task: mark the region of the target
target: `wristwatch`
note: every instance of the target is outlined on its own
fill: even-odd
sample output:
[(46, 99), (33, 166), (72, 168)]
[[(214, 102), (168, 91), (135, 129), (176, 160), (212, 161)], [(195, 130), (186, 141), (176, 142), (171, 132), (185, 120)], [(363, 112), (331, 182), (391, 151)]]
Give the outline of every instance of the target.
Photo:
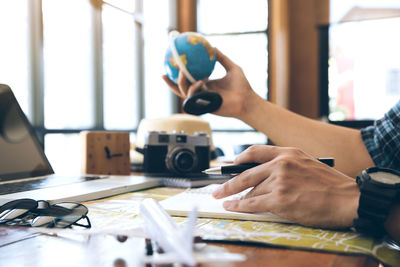
[(400, 172), (392, 169), (377, 167), (373, 167), (362, 171), (357, 177), (356, 181), (360, 189), (360, 194), (358, 211), (358, 218), (354, 218), (354, 227), (357, 232), (369, 234), (375, 237), (380, 237), (384, 236), (385, 232), (384, 224), (389, 214), (390, 210), (395, 203), (399, 202), (400, 190)]

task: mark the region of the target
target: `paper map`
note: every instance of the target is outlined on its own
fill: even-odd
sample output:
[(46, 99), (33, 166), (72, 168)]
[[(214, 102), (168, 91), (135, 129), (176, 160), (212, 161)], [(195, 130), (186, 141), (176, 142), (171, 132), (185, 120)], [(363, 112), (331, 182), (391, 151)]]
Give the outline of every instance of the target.
[[(280, 247), (289, 247), (303, 249), (344, 253), (353, 254), (362, 254), (369, 255), (386, 264), (393, 266), (400, 266), (400, 252), (390, 249), (381, 242), (351, 231), (335, 231), (305, 227), (297, 225), (280, 223), (231, 220), (219, 219), (204, 219), (200, 218), (197, 223), (196, 234), (201, 236), (207, 240), (253, 242)], [(92, 223), (92, 228), (105, 229), (110, 228), (127, 229), (138, 228), (143, 224), (139, 214), (139, 207), (140, 201), (144, 198), (150, 197), (159, 201), (185, 191), (181, 188), (160, 187), (143, 191), (130, 193), (108, 198), (84, 203), (89, 209), (89, 216)], [(179, 223), (184, 223), (186, 219), (183, 217), (173, 217)]]

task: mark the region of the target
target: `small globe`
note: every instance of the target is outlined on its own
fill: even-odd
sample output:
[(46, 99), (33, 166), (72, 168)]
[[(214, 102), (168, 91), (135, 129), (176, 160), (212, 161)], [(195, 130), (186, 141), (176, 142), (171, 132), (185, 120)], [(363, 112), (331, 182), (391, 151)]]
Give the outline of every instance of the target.
[[(216, 60), (216, 54), (215, 50), (205, 38), (201, 34), (193, 32), (177, 33), (179, 32), (172, 32), (170, 36), (170, 44), (166, 52), (164, 64), (167, 76), (170, 80), (176, 83), (179, 75), (179, 69), (181, 69), (190, 82), (193, 82), (207, 78), (210, 76), (215, 66)], [(174, 56), (174, 49), (177, 52)], [(176, 62), (178, 58), (180, 62)], [(170, 47), (174, 45), (176, 47)]]

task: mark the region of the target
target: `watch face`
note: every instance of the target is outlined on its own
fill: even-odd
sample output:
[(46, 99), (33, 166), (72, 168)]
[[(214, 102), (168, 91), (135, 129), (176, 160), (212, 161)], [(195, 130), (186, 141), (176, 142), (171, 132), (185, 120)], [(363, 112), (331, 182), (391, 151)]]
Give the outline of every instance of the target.
[(375, 172), (369, 173), (371, 180), (381, 183), (388, 184), (399, 184), (400, 182), (400, 176), (397, 175), (389, 172), (379, 171)]

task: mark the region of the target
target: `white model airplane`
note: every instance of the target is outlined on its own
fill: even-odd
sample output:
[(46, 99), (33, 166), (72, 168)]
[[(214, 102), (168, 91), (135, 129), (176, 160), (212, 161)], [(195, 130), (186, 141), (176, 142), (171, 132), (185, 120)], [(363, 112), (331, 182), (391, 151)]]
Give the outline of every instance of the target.
[(158, 202), (150, 198), (146, 198), (141, 203), (140, 208), (140, 212), (145, 224), (145, 231), (149, 238), (156, 242), (161, 247), (164, 252), (166, 257), (170, 258), (170, 256), (176, 257), (176, 260), (193, 267), (196, 263), (193, 253), (193, 240), (194, 236), (193, 233), (196, 225), (197, 215), (197, 209), (195, 209), (190, 213), (184, 229), (182, 232), (170, 216), (161, 206)]
[(144, 226), (147, 237), (154, 241), (164, 252), (161, 254), (155, 254), (144, 258), (144, 263), (162, 264), (175, 263), (181, 263), (189, 266), (193, 266), (197, 263), (203, 262), (234, 261), (243, 261), (247, 258), (244, 255), (240, 254), (218, 251), (219, 252), (194, 251), (194, 234), (197, 218), (197, 208), (193, 209), (189, 215), (186, 223), (184, 229), (180, 229), (172, 218), (158, 202), (150, 198), (145, 198), (140, 205), (140, 212), (144, 222)]

